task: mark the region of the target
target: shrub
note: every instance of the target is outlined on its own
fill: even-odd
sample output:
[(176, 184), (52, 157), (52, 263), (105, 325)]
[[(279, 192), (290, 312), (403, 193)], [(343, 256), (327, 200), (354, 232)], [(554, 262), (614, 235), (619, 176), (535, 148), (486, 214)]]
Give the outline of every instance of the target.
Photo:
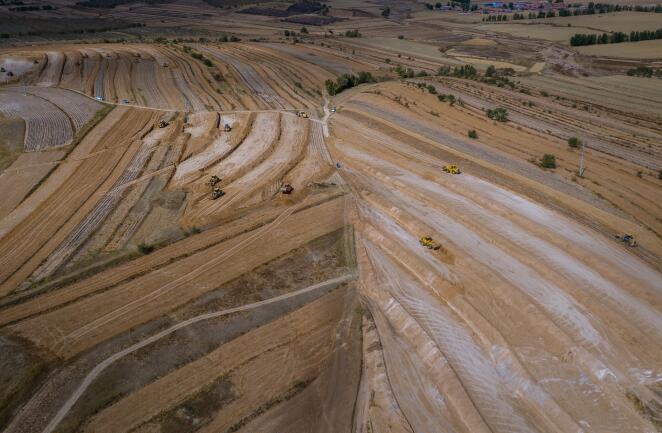
[(398, 35), (398, 39), (402, 40), (403, 38), (404, 40), (404, 35)]
[(352, 30), (348, 30), (345, 32), (345, 36), (347, 37), (354, 38), (358, 38), (362, 37), (361, 33), (356, 29)]
[(662, 169), (660, 169), (658, 173), (658, 179), (662, 179)]
[(309, 33), (307, 28), (305, 26), (301, 28), (300, 33), (304, 34), (308, 34)]
[(581, 140), (576, 137), (570, 137), (567, 142), (570, 148), (578, 148), (581, 144)]
[(498, 107), (494, 109), (488, 109), (486, 113), (489, 118), (500, 122), (507, 122), (508, 120), (508, 114), (506, 109), (501, 107)]
[(138, 245), (138, 248), (141, 253), (146, 255), (151, 253), (154, 249), (154, 246), (148, 244), (142, 243)]
[(546, 168), (556, 168), (556, 164), (555, 155), (551, 154), (544, 154), (540, 161), (540, 163), (541, 167)]
[(468, 137), (473, 139), (477, 139), (478, 137), (478, 135), (476, 131), (474, 130), (469, 130), (468, 133)]

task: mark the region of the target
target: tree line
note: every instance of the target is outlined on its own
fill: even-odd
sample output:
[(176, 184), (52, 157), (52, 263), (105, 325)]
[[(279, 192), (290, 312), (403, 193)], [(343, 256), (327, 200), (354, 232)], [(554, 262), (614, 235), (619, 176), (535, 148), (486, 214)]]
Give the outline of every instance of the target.
[(570, 38), (570, 46), (581, 46), (601, 44), (608, 44), (626, 42), (635, 42), (640, 41), (662, 39), (662, 28), (652, 31), (647, 30), (641, 31), (632, 31), (629, 35), (623, 32), (605, 33), (600, 35), (596, 34), (576, 34)]
[(330, 96), (333, 96), (345, 90), (359, 85), (365, 83), (375, 82), (371, 72), (358, 72), (358, 75), (350, 74), (344, 74), (338, 77), (336, 81), (329, 79), (325, 80), (325, 86), (327, 91)]

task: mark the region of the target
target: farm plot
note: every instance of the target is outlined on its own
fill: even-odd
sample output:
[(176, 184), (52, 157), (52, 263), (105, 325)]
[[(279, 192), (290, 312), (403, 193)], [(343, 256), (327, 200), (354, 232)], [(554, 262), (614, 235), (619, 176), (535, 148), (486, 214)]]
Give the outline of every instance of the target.
[(44, 99), (54, 104), (65, 113), (71, 121), (76, 132), (90, 121), (94, 114), (103, 107), (103, 105), (77, 93), (61, 89), (34, 87), (25, 88), (28, 93)]
[[(23, 79), (23, 75), (30, 71), (35, 66), (33, 61), (27, 58), (11, 56), (0, 56), (0, 67), (7, 71), (4, 73), (0, 73), (0, 85), (8, 82), (21, 80)], [(6, 72), (10, 72), (14, 75), (12, 77)]]
[(9, 117), (21, 117), (25, 122), (25, 134), (24, 147), (25, 151), (36, 151), (68, 145), (73, 138), (73, 129), (70, 120), (66, 114), (54, 104), (32, 95), (24, 95), (20, 89), (6, 89), (0, 89), (0, 112)]
[(65, 57), (63, 53), (58, 51), (46, 52), (46, 64), (42, 66), (42, 71), (40, 75), (39, 80), (36, 84), (39, 86), (52, 87), (58, 85), (62, 74), (62, 70), (64, 66)]
[[(638, 376), (629, 374), (623, 363), (627, 361), (634, 370), (657, 363), (655, 353), (618, 336), (652, 332), (651, 338), (660, 338), (655, 322), (662, 320), (655, 310), (662, 300), (651, 291), (661, 282), (659, 274), (617, 244), (530, 201), (465, 173), (458, 176), (440, 174), (438, 164), (447, 163), (413, 147), (400, 137), (389, 138), (347, 127), (348, 122), (338, 121), (344, 126), (331, 129), (338, 137), (331, 149), (335, 160), (343, 162), (343, 175), (358, 195), (358, 245), (363, 282), (381, 336), (392, 334), (410, 350), (385, 347), (385, 359), (393, 393), (416, 431), (424, 431), (429, 420), (417, 410), (442, 393), (449, 406), (430, 413), (435, 424), (454, 425), (452, 412), (462, 410), (473, 431), (527, 429), (527, 424), (544, 413), (557, 413), (550, 425), (565, 431), (575, 429), (577, 413), (586, 413), (584, 394), (586, 385), (601, 388), (593, 404), (603, 409), (613, 403), (616, 411), (607, 416), (591, 417), (590, 424), (646, 431), (647, 421), (630, 412), (628, 398), (591, 374), (594, 359), (606, 364), (627, 388), (639, 382)], [(515, 402), (502, 398), (499, 389), (509, 388), (509, 381), (531, 384), (521, 396), (533, 405), (524, 410)], [(553, 387), (544, 380), (550, 374), (567, 378), (587, 375), (590, 385), (572, 381)], [(417, 238), (427, 233), (441, 244), (438, 251), (421, 248)], [(420, 380), (428, 385), (412, 396), (408, 378), (424, 375)], [(582, 354), (561, 360), (553, 354), (575, 346)], [(529, 304), (532, 299), (539, 312), (522, 314), (520, 305)], [(529, 346), (532, 334), (541, 339), (540, 349)], [(490, 349), (498, 345), (499, 351), (499, 363), (490, 356)], [(630, 311), (628, 320), (619, 320), (623, 306)], [(503, 367), (509, 371), (506, 375), (488, 371)], [(572, 311), (558, 306), (563, 303), (577, 305)], [(424, 374), (413, 366), (425, 364)], [(600, 252), (600, 257), (591, 256), (587, 251)]]
[[(16, 289), (69, 234), (78, 223), (85, 217), (98, 201), (113, 185), (140, 146), (140, 138), (152, 127), (157, 115), (151, 111), (119, 110), (120, 118), (113, 116), (107, 125), (103, 123), (96, 128), (100, 133), (117, 121), (122, 122), (123, 128), (115, 128), (101, 137), (97, 137), (93, 132), (87, 135), (83, 141), (90, 140), (91, 144), (81, 143), (81, 149), (89, 149), (90, 152), (71, 174), (66, 164), (60, 167), (51, 175), (51, 184), (58, 185), (56, 190), (35, 208), (30, 210), (31, 203), (25, 203), (26, 210), (18, 209), (14, 212), (19, 215), (26, 212), (20, 220), (14, 220), (13, 224), (7, 227), (0, 240), (2, 251), (0, 255), (0, 292), (6, 294)], [(81, 157), (78, 153), (73, 153), (68, 157), (73, 158)]]
[(289, 108), (289, 104), (261, 77), (253, 67), (235, 56), (223, 51), (209, 49), (205, 47), (198, 47), (204, 52), (216, 59), (224, 63), (230, 64), (234, 69), (243, 82), (245, 86), (262, 101), (263, 106), (267, 108)]
[(0, 202), (0, 220), (7, 215), (19, 204), (41, 179), (53, 169), (64, 155), (66, 151), (58, 150), (52, 151), (22, 153), (6, 170), (0, 172), (0, 191), (3, 191), (3, 196)]
[[(76, 252), (101, 225), (108, 216), (116, 207), (124, 195), (126, 186), (138, 178), (159, 142), (160, 138), (164, 136), (168, 131), (164, 129), (159, 129), (150, 133), (145, 137), (140, 146), (115, 182), (78, 225), (69, 233), (67, 237), (32, 274), (33, 279), (40, 280), (50, 276), (69, 260), (72, 255)], [(168, 128), (173, 129), (174, 125)]]
[[(126, 331), (135, 325), (149, 321), (176, 307), (185, 303), (265, 262), (313, 239), (341, 228), (344, 224), (345, 202), (340, 198), (313, 208), (294, 213), (296, 206), (286, 209), (277, 220), (253, 232), (245, 233), (168, 265), (162, 269), (151, 272), (133, 281), (126, 282), (101, 293), (88, 297), (36, 318), (19, 323), (15, 329), (38, 344), (68, 358), (114, 335)], [(300, 227), (296, 235), (276, 228), (286, 222)], [(50, 332), (44, 333), (43, 329), (56, 329), (61, 338)], [(209, 272), (222, 264), (224, 272)], [(114, 319), (121, 317), (121, 322)]]
[(232, 182), (224, 188), (226, 195), (218, 200), (211, 200), (204, 198), (194, 203), (186, 210), (185, 225), (202, 225), (211, 218), (218, 218), (229, 212), (236, 212), (238, 209), (259, 203), (273, 196), (280, 187), (283, 176), (298, 163), (303, 156), (308, 128), (307, 122), (292, 115), (282, 116), (280, 138), (275, 150), (262, 162), (243, 176)]
[(615, 58), (638, 59), (662, 59), (662, 40), (650, 40), (648, 41), (642, 41), (627, 43), (627, 47), (624, 47), (623, 44), (611, 44), (576, 47), (577, 51), (583, 54), (593, 56)]

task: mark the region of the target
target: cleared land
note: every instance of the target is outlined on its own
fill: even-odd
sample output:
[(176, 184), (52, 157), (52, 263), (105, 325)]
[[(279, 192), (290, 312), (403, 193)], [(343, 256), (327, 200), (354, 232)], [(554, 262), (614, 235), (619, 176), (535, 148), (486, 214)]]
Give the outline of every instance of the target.
[[(425, 5), (398, 1), (380, 4), (343, 0), (318, 11), (315, 3), (268, 3), (242, 14), (254, 4), (195, 0), (134, 2), (101, 9), (59, 0), (53, 9), (23, 11), (0, 7), (0, 22), (11, 22), (11, 32), (28, 32), (49, 20), (64, 33), (12, 35), (0, 38), (0, 66), (14, 68), (12, 81), (0, 76), (0, 303), (0, 430), (6, 433), (376, 433), (653, 432), (661, 429), (662, 325), (662, 92), (659, 79), (627, 76), (629, 68), (661, 66), (648, 58), (618, 58), (640, 44), (614, 44), (592, 57), (567, 45), (568, 33), (615, 30), (657, 22), (659, 14), (608, 14), (535, 22), (482, 23), (480, 13), (428, 10)], [(66, 33), (84, 22), (135, 24), (117, 29)], [(448, 163), (458, 165), (460, 174), (449, 174)], [(620, 240), (627, 233), (637, 245)]]

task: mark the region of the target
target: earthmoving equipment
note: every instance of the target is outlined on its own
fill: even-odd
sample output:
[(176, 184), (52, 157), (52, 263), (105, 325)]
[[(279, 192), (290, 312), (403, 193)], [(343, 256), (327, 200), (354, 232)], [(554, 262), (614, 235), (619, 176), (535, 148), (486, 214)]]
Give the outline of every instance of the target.
[(294, 189), (290, 184), (283, 184), (280, 189), (281, 193), (286, 194), (288, 195), (292, 193)]
[(230, 132), (232, 130), (232, 126), (231, 128), (230, 124), (226, 123), (224, 126), (223, 131), (226, 132)]
[(336, 107), (331, 107), (330, 111), (331, 113), (335, 113), (336, 111)]
[(309, 118), (309, 114), (304, 111), (298, 111), (297, 114), (298, 117), (305, 118)]
[(461, 170), (455, 164), (451, 164), (449, 165), (444, 165), (442, 168), (443, 171), (450, 174), (460, 174), (461, 172)]
[(630, 247), (636, 247), (637, 243), (633, 235), (629, 234), (625, 234), (621, 235), (615, 235), (616, 239), (620, 240), (621, 242)]
[(225, 193), (222, 189), (218, 188), (213, 188), (212, 193), (211, 199), (214, 200), (215, 200), (225, 195)]
[(419, 242), (423, 247), (434, 250), (438, 250), (442, 247), (441, 246), (438, 242), (434, 241), (432, 237), (428, 236), (424, 236), (419, 239)]
[(104, 97), (103, 99), (103, 96), (95, 96), (95, 99), (101, 101), (103, 101)]
[(161, 128), (164, 128), (168, 126), (169, 124), (169, 123), (163, 120), (161, 120), (158, 125), (160, 129)]
[(220, 182), (221, 182), (222, 179), (219, 177), (215, 175), (212, 175), (208, 183), (213, 187), (214, 186)]
[(124, 104), (128, 104), (129, 102), (129, 100), (127, 99), (123, 99), (121, 102)]

